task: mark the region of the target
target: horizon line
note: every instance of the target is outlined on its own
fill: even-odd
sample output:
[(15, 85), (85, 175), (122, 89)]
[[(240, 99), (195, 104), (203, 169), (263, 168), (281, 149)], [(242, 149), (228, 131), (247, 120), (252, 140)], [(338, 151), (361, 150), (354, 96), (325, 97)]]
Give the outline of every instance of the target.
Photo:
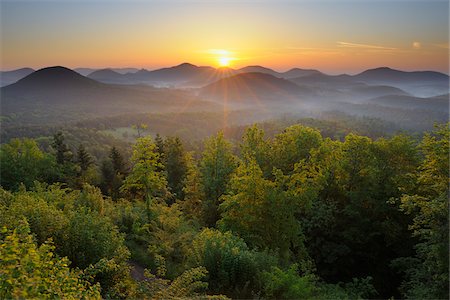
[(116, 67), (112, 66), (104, 67), (86, 67), (82, 66), (74, 67), (69, 67), (62, 65), (54, 65), (37, 68), (27, 66), (19, 67), (12, 69), (0, 69), (0, 72), (7, 72), (16, 71), (22, 69), (32, 69), (36, 71), (47, 68), (56, 67), (64, 67), (76, 72), (75, 69), (91, 69), (94, 71), (110, 69), (110, 70), (119, 69), (128, 69), (145, 70), (150, 72), (168, 68), (172, 68), (177, 67), (183, 65), (191, 65), (195, 67), (209, 67), (217, 70), (222, 69), (230, 69), (234, 71), (240, 70), (244, 68), (251, 67), (259, 67), (268, 69), (274, 71), (278, 73), (285, 73), (289, 71), (294, 69), (311, 70), (315, 70), (325, 74), (326, 75), (356, 75), (369, 70), (381, 69), (384, 68), (398, 71), (407, 72), (435, 72), (444, 74), (448, 76), (450, 75), (449, 69), (445, 72), (439, 70), (431, 69), (419, 69), (409, 70), (401, 69), (384, 65), (376, 67), (370, 67), (366, 69), (360, 69), (357, 71), (352, 72), (344, 71), (337, 71), (332, 74), (326, 71), (324, 71), (318, 68), (305, 68), (294, 66), (287, 68), (279, 68), (267, 67), (263, 65), (247, 65), (243, 67), (235, 68), (229, 66), (227, 67), (217, 67), (209, 65), (198, 65), (191, 63), (187, 62), (183, 62), (175, 65), (154, 68), (150, 68), (129, 66), (120, 66)]

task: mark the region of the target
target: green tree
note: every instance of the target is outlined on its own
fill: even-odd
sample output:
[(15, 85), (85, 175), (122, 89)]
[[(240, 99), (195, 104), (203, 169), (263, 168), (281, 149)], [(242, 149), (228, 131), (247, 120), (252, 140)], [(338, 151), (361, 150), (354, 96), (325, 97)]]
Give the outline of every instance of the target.
[(56, 159), (57, 163), (62, 165), (63, 164), (72, 160), (73, 154), (67, 145), (64, 141), (64, 137), (63, 133), (60, 131), (55, 134), (54, 133), (53, 139), (52, 146), (56, 153)]
[(51, 242), (45, 243), (38, 247), (34, 243), (27, 222), (22, 222), (12, 231), (8, 231), (5, 226), (0, 233), (0, 282), (0, 298), (5, 299), (33, 298), (46, 299), (62, 298), (91, 299), (100, 299), (99, 284), (91, 285), (86, 279), (87, 276), (80, 271), (68, 268), (70, 261), (66, 258), (60, 258), (54, 255), (54, 247)]
[(119, 174), (126, 175), (126, 164), (124, 159), (122, 155), (116, 147), (112, 147), (109, 154), (109, 158), (111, 161), (113, 169), (116, 174)]
[[(188, 270), (172, 281), (160, 278), (147, 271), (146, 271), (145, 275), (148, 279), (143, 284), (145, 293), (143, 298), (158, 299), (191, 299), (204, 298), (200, 296), (204, 294), (208, 284), (204, 281), (207, 276), (207, 270), (203, 267), (196, 267)], [(158, 274), (158, 276), (164, 276), (163, 272)], [(225, 297), (216, 299), (227, 299)]]
[(170, 190), (174, 195), (178, 199), (184, 199), (183, 188), (183, 182), (186, 176), (187, 168), (185, 157), (185, 152), (182, 143), (178, 137), (167, 137), (164, 143), (164, 154), (163, 161), (167, 178), (168, 186)]
[(12, 197), (8, 204), (0, 209), (0, 226), (15, 227), (19, 226), (21, 221), (25, 218), (31, 231), (34, 235), (38, 244), (42, 244), (48, 239), (59, 240), (64, 235), (64, 231), (68, 223), (68, 219), (66, 215), (52, 203), (48, 203), (42, 196), (31, 193), (31, 192), (23, 191), (7, 195), (3, 194), (1, 198)]
[(281, 170), (284, 174), (288, 174), (294, 170), (294, 165), (302, 160), (308, 159), (310, 156), (310, 151), (315, 148), (319, 147), (322, 142), (322, 136), (318, 130), (300, 125), (294, 125), (287, 128), (281, 133), (276, 136), (272, 144), (272, 153), (271, 158), (274, 167)]
[(158, 161), (159, 155), (155, 150), (155, 145), (150, 137), (138, 138), (133, 148), (133, 153), (131, 158), (132, 168), (131, 172), (126, 178), (121, 188), (121, 191), (139, 199), (145, 199), (149, 201), (152, 197), (165, 195), (166, 181), (163, 175), (157, 169), (161, 167), (161, 165)]
[(96, 282), (99, 282), (102, 288), (102, 295), (113, 298), (124, 298), (128, 296), (132, 296), (134, 290), (127, 261), (130, 255), (128, 250), (125, 246), (123, 236), (113, 224), (108, 217), (102, 216), (86, 207), (80, 207), (69, 215), (69, 222), (64, 231), (64, 236), (61, 240), (56, 241), (58, 253), (69, 258), (75, 266), (86, 270), (86, 272), (92, 276)]
[(94, 163), (91, 155), (86, 151), (85, 147), (81, 144), (80, 144), (77, 150), (77, 162), (81, 170), (81, 173), (83, 173), (87, 171), (90, 166)]
[(263, 172), (265, 178), (272, 176), (272, 164), (269, 157), (270, 155), (270, 143), (264, 139), (264, 134), (265, 136), (264, 130), (260, 129), (256, 124), (247, 129), (244, 134), (242, 138), (241, 151), (241, 156), (243, 159), (250, 158), (254, 158)]
[(402, 285), (402, 291), (405, 297), (414, 299), (427, 298), (448, 299), (449, 283), (449, 234), (448, 230), (449, 226), (449, 143), (450, 133), (449, 124), (438, 127), (434, 132), (425, 135), (419, 147), (424, 156), (424, 160), (418, 169), (417, 180), (417, 187), (414, 193), (404, 195), (401, 199), (401, 208), (405, 213), (413, 216), (413, 221), (410, 227), (414, 236), (420, 240), (415, 247), (416, 253), (415, 257), (397, 260), (397, 265), (403, 265), (406, 278)]
[(26, 139), (12, 139), (9, 143), (1, 145), (0, 150), (0, 183), (2, 187), (11, 190), (17, 190), (22, 182), (27, 187), (31, 187), (34, 181), (52, 181), (56, 179), (55, 162), (53, 157), (41, 151), (34, 140), (25, 138)]
[(152, 257), (155, 263), (158, 257), (163, 257), (165, 261), (168, 277), (173, 278), (181, 274), (184, 269), (185, 265), (192, 241), (197, 233), (197, 229), (187, 217), (183, 215), (177, 203), (173, 204), (169, 206), (165, 203), (153, 203), (152, 210), (154, 218), (145, 226), (148, 232), (148, 250)]
[(232, 154), (232, 145), (224, 139), (223, 133), (221, 131), (217, 136), (212, 137), (205, 142), (205, 148), (200, 163), (200, 170), (202, 177), (202, 184), (204, 189), (205, 199), (203, 207), (203, 215), (204, 221), (207, 226), (214, 226), (219, 218), (219, 213), (218, 209), (219, 203), (219, 199), (225, 192), (232, 173), (236, 167), (237, 161), (236, 157)]
[(124, 178), (127, 174), (126, 164), (123, 157), (120, 153), (116, 147), (112, 147), (110, 151), (108, 160), (103, 160), (100, 169), (101, 175), (101, 179), (100, 186), (102, 190), (105, 194), (111, 196), (112, 200), (117, 200), (121, 196), (120, 189), (123, 183)]
[(224, 294), (230, 297), (237, 298), (250, 298), (253, 292), (257, 292), (260, 288), (260, 276), (263, 271), (270, 269), (270, 267), (276, 264), (276, 259), (266, 253), (251, 251), (243, 240), (235, 236), (230, 232), (223, 233), (217, 230), (207, 228), (197, 235), (192, 244), (191, 251), (189, 258), (189, 265), (194, 267), (204, 266), (208, 272), (208, 277), (209, 291), (215, 293)]
[(178, 201), (181, 209), (188, 217), (193, 219), (200, 223), (202, 218), (202, 212), (203, 202), (205, 198), (204, 189), (202, 183), (200, 172), (198, 167), (192, 156), (192, 153), (187, 153), (186, 155), (187, 173), (184, 181), (183, 192), (185, 196), (183, 201)]
[[(411, 254), (413, 242), (407, 232), (408, 217), (399, 212), (397, 204), (393, 205), (389, 199), (399, 197), (404, 189), (410, 189), (412, 184), (411, 175), (417, 165), (417, 154), (413, 141), (405, 136), (395, 136), (389, 139), (381, 139), (375, 142), (366, 137), (349, 134), (344, 142), (325, 140), (321, 146), (311, 152), (308, 168), (318, 170), (322, 187), (316, 200), (312, 202), (312, 209), (299, 216), (304, 230), (308, 251), (313, 258), (317, 267), (318, 275), (327, 280), (338, 281), (348, 281), (355, 277), (372, 276), (374, 285), (383, 297), (398, 296), (396, 289), (399, 284), (400, 278), (394, 269), (390, 268), (390, 263), (393, 259)], [(372, 265), (371, 261), (377, 261), (377, 266)]]

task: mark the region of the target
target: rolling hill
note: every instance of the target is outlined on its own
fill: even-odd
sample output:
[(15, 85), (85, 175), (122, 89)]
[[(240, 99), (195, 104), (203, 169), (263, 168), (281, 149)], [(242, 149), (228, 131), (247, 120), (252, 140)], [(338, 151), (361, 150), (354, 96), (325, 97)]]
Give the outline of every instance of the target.
[(123, 83), (123, 77), (124, 75), (117, 72), (111, 69), (103, 69), (92, 72), (87, 77), (94, 80), (106, 83)]
[(36, 124), (76, 120), (94, 117), (137, 112), (151, 112), (155, 111), (162, 112), (197, 109), (215, 109), (212, 103), (201, 102), (190, 94), (184, 91), (154, 88), (147, 86), (126, 86), (101, 83), (81, 75), (69, 69), (62, 67), (50, 67), (36, 71), (15, 83), (0, 89), (0, 93), (2, 100), (2, 116), (4, 121), (2, 125), (6, 126), (10, 123), (29, 123)]
[(242, 103), (246, 102), (263, 101), (276, 101), (281, 104), (285, 100), (296, 100), (314, 95), (314, 91), (309, 88), (301, 87), (287, 80), (263, 73), (251, 72), (253, 73), (244, 73), (228, 77), (206, 86), (200, 90), (200, 96), (210, 98), (221, 101), (234, 101)]
[(30, 68), (22, 68), (20, 69), (8, 71), (4, 71), (0, 72), (0, 86), (5, 86), (16, 82), (22, 78), (34, 72), (34, 69)]

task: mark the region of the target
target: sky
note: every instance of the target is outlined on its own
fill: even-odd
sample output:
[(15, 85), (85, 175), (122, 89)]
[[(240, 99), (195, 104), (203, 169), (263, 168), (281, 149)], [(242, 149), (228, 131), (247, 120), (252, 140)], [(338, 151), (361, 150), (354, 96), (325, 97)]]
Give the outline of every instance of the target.
[(151, 69), (176, 65), (185, 62), (200, 65), (220, 66), (225, 65), (235, 68), (251, 65), (261, 65), (282, 71), (295, 67), (320, 70), (331, 74), (346, 73), (352, 74), (371, 68), (384, 66), (404, 70), (434, 70), (449, 73), (449, 5), (447, 0), (398, 1), (380, 0), (300, 0), (296, 1), (272, 0), (198, 0), (132, 1), (120, 0), (38, 1), (0, 0), (1, 20), (1, 70), (9, 70), (24, 67), (40, 68), (48, 66), (61, 65), (72, 68), (81, 67), (101, 68), (110, 67), (131, 67)]

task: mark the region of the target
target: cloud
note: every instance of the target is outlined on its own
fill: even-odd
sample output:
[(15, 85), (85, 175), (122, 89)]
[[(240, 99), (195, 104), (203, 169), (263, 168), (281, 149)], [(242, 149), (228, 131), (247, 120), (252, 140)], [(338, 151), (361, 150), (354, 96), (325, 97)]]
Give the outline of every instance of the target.
[(371, 50), (397, 50), (397, 48), (381, 46), (377, 45), (363, 44), (339, 41), (338, 42), (337, 41), (338, 47), (349, 48), (353, 48)]
[(421, 47), (421, 43), (417, 41), (415, 41), (412, 43), (412, 47), (415, 49), (420, 49)]
[(446, 49), (450, 49), (449, 44), (447, 43), (442, 43), (440, 44), (432, 44), (436, 47)]

